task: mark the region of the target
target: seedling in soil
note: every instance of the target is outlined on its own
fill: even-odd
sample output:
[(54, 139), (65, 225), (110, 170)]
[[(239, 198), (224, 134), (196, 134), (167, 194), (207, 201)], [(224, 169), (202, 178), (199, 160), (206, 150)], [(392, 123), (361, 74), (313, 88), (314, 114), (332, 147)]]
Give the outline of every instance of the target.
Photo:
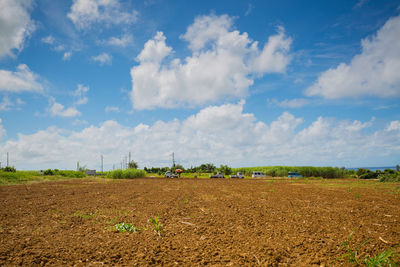
[(185, 197), (184, 202), (186, 205), (189, 201), (188, 197)]
[(135, 233), (142, 230), (142, 229), (136, 227), (128, 223), (126, 223), (122, 222), (122, 223), (115, 224), (112, 228), (112, 230), (119, 232), (131, 232)]
[(356, 199), (360, 198), (360, 194), (358, 192), (354, 194), (355, 198), (358, 198)]
[(162, 236), (164, 233), (163, 229), (163, 225), (159, 222), (159, 217), (157, 216), (154, 218), (150, 218), (148, 221), (153, 224), (154, 228), (154, 231), (160, 236)]

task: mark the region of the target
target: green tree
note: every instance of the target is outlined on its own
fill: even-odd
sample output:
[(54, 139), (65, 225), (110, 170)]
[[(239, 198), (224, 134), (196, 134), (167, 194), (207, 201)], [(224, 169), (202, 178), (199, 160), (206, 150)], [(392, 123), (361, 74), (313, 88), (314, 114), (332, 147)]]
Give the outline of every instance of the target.
[(228, 167), (230, 166), (224, 165), (220, 165), (219, 171), (223, 173), (224, 175), (228, 175), (232, 174), (232, 168)]
[(131, 161), (130, 163), (129, 161), (128, 168), (133, 169), (137, 169), (138, 167), (138, 163), (134, 161)]

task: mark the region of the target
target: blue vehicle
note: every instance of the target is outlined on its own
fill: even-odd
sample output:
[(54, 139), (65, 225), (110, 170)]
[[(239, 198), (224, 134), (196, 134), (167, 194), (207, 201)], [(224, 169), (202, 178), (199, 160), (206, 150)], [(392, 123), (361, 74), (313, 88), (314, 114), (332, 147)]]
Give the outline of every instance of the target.
[(291, 178), (301, 178), (304, 177), (300, 174), (296, 172), (288, 172), (288, 177)]

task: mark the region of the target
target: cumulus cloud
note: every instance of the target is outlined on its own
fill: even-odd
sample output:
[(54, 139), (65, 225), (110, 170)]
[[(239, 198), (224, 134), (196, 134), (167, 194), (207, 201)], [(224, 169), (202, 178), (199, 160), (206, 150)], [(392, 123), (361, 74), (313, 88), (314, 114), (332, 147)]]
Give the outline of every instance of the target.
[(328, 99), (333, 99), (349, 97), (372, 96), (383, 97), (400, 97), (400, 77), (399, 73), (400, 65), (400, 15), (389, 19), (377, 32), (374, 36), (361, 40), (362, 52), (354, 57), (349, 64), (343, 63), (336, 67), (323, 72), (312, 86), (306, 89), (305, 94), (309, 96), (313, 96), (318, 95)]
[(98, 62), (101, 64), (99, 65), (110, 64), (111, 64), (112, 58), (112, 56), (108, 54), (103, 52), (103, 53), (100, 54), (96, 56), (93, 56), (92, 59), (93, 61)]
[(153, 39), (146, 42), (143, 49), (137, 57), (139, 64), (131, 69), (132, 85), (131, 99), (135, 109), (151, 109), (157, 107), (170, 108), (182, 105), (202, 105), (208, 103), (216, 102), (224, 97), (243, 97), (248, 93), (248, 89), (254, 82), (254, 76), (260, 77), (268, 73), (280, 73), (285, 72), (286, 67), (290, 60), (289, 52), (291, 39), (285, 36), (283, 28), (279, 28), (277, 34), (269, 38), (262, 49), (258, 49), (258, 43), (249, 39), (247, 33), (242, 33), (233, 29), (233, 18), (226, 15), (218, 16), (211, 15), (197, 17), (192, 25), (188, 27), (186, 33), (180, 37), (187, 42), (192, 54), (183, 60), (173, 57), (173, 49), (166, 44), (166, 38), (162, 32), (158, 32)]
[(81, 113), (74, 107), (65, 108), (65, 106), (57, 102), (56, 101), (54, 98), (50, 97), (49, 102), (49, 106), (48, 110), (51, 116), (56, 117), (54, 116), (65, 117), (72, 117), (79, 116)]
[(55, 98), (53, 97), (49, 97), (49, 102), (48, 111), (51, 116), (56, 117), (56, 116), (61, 117), (71, 118), (73, 117), (80, 116), (81, 112), (77, 109), (77, 106), (85, 104), (88, 102), (88, 98), (87, 98), (86, 94), (89, 90), (89, 87), (79, 84), (78, 83), (77, 89), (71, 94), (73, 95), (75, 99), (71, 107), (66, 108), (65, 106), (60, 103), (56, 102)]
[(120, 37), (110, 37), (110, 39), (102, 41), (100, 41), (100, 43), (105, 44), (111, 46), (125, 47), (133, 43), (133, 36), (130, 34), (125, 34)]
[(0, 57), (7, 55), (13, 56), (13, 50), (15, 49), (19, 51), (23, 49), (26, 39), (30, 37), (31, 33), (35, 30), (34, 22), (31, 20), (29, 12), (31, 7), (31, 0), (22, 0), (18, 1), (12, 0), (2, 0), (0, 3)]
[(257, 119), (253, 114), (243, 112), (244, 100), (236, 104), (227, 104), (219, 106), (210, 106), (183, 120), (158, 121), (151, 125), (141, 124), (130, 127), (122, 125), (115, 121), (106, 121), (98, 126), (91, 125), (80, 131), (68, 131), (53, 127), (29, 135), (19, 134), (18, 138), (1, 143), (0, 154), (13, 150), (13, 165), (27, 169), (50, 168), (75, 168), (77, 161), (91, 168), (100, 168), (100, 155), (104, 155), (106, 169), (111, 169), (113, 164), (119, 165), (124, 155), (131, 151), (141, 167), (148, 166), (170, 166), (170, 154), (174, 151), (178, 161), (185, 166), (195, 165), (207, 162), (237, 166), (272, 165), (332, 165), (336, 163), (348, 166), (355, 165), (381, 164), (382, 157), (400, 156), (400, 121), (391, 121), (385, 129), (372, 130), (373, 120), (365, 122), (348, 120), (338, 121), (333, 118), (320, 117), (308, 126), (304, 126), (305, 121), (287, 112), (283, 113), (273, 121), (268, 123)]
[(16, 93), (25, 92), (34, 92), (39, 93), (43, 91), (43, 87), (39, 81), (39, 76), (31, 71), (28, 66), (24, 64), (19, 64), (15, 72), (4, 70), (0, 70), (0, 91), (4, 91)]
[(137, 20), (138, 16), (138, 12), (134, 10), (127, 12), (118, 0), (74, 0), (70, 11), (66, 16), (73, 22), (77, 28), (81, 29), (90, 28), (92, 24), (97, 23), (105, 23), (106, 25), (117, 24), (131, 24)]

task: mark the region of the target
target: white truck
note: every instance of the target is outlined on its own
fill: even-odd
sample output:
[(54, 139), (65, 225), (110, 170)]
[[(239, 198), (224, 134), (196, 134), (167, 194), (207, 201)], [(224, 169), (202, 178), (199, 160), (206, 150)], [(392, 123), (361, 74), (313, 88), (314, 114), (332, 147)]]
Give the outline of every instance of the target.
[(237, 172), (237, 174), (235, 175), (230, 175), (230, 178), (238, 178), (243, 179), (244, 177), (244, 176), (241, 172)]
[(178, 174), (175, 174), (170, 171), (166, 171), (168, 172), (165, 172), (165, 178), (178, 178), (179, 177)]
[(216, 173), (218, 174), (213, 174), (208, 177), (212, 178), (225, 178), (223, 174), (220, 172)]

